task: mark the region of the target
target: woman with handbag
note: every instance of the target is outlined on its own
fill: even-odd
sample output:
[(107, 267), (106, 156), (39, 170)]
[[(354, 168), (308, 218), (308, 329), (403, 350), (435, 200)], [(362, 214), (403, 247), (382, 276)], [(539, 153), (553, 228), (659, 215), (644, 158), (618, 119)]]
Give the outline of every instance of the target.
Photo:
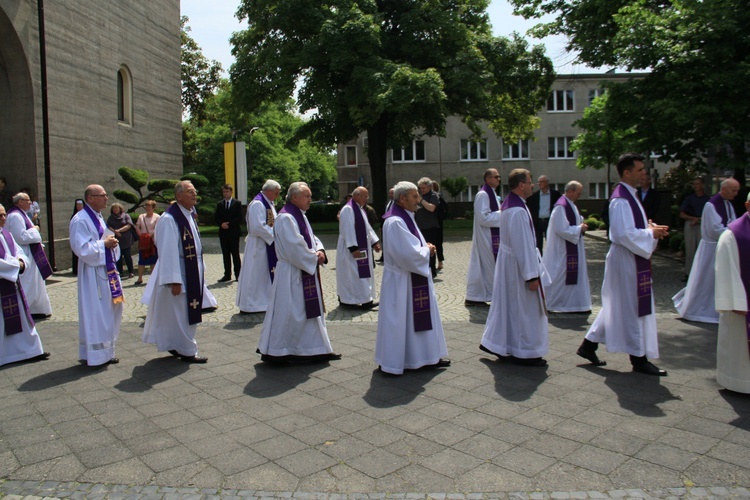
[(151, 272), (153, 272), (153, 268), (158, 258), (156, 246), (155, 248), (153, 237), (156, 225), (160, 215), (154, 212), (156, 206), (156, 202), (152, 200), (148, 200), (143, 204), (147, 213), (139, 215), (135, 226), (139, 239), (138, 280), (134, 283), (137, 285), (142, 285), (144, 272), (147, 265), (151, 267)]

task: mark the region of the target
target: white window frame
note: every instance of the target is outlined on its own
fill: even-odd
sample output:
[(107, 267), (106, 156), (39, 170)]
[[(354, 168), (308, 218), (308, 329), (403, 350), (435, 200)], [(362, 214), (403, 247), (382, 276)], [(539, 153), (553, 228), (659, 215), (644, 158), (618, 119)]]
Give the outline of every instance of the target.
[(466, 162), (467, 161), (488, 161), (487, 146), (487, 142), (485, 138), (478, 141), (474, 141), (467, 139), (461, 139), (460, 144), (460, 161)]
[[(564, 89), (562, 90), (553, 90), (548, 98), (547, 107), (547, 111), (551, 113), (568, 112), (575, 112), (575, 92), (571, 89)], [(570, 98), (570, 107), (567, 105), (569, 104), (568, 97)], [(559, 106), (560, 102), (560, 99), (562, 106)]]
[(605, 182), (595, 183), (597, 182), (589, 182), (589, 199), (605, 199), (608, 197), (607, 188), (607, 183)]
[[(358, 153), (356, 145), (345, 145), (344, 150), (344, 166), (349, 167), (356, 167), (358, 164)], [(354, 161), (353, 164), (350, 160), (351, 156), (349, 152), (353, 150), (353, 157)]]
[[(522, 139), (514, 143), (509, 143), (503, 140), (502, 145), (502, 159), (506, 161), (528, 160), (530, 158), (529, 139)], [(514, 151), (518, 153), (516, 156)]]
[[(570, 145), (575, 138), (576, 137), (570, 136), (563, 137), (548, 137), (548, 159), (575, 159), (575, 153), (570, 150)], [(559, 150), (560, 142), (562, 142), (563, 156), (558, 156), (557, 154)], [(554, 156), (550, 156), (550, 145), (554, 142), (553, 153), (554, 151)]]
[[(392, 163), (421, 163), (426, 161), (426, 155), (425, 140), (413, 140), (411, 146), (411, 159), (405, 159), (409, 150), (405, 148), (400, 150), (394, 149), (392, 151)], [(420, 150), (421, 148), (421, 158), (418, 158)]]

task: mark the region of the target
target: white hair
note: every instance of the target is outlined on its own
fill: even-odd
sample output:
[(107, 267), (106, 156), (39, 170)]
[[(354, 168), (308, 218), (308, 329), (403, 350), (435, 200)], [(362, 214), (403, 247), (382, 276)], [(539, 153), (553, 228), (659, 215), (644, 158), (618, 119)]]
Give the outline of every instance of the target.
[(429, 185), (431, 188), (432, 186), (432, 181), (431, 179), (427, 177), (420, 178), (417, 184), (420, 185)]
[(410, 182), (406, 181), (402, 181), (398, 183), (393, 187), (394, 193), (394, 200), (400, 200), (401, 196), (405, 195), (409, 192), (418, 189), (416, 185)]
[(571, 180), (566, 184), (565, 188), (565, 192), (573, 192), (578, 190), (578, 189), (583, 187), (581, 183), (577, 181), (573, 180)]
[(265, 192), (270, 191), (281, 190), (281, 186), (277, 181), (270, 179), (263, 184), (262, 191)]
[(291, 183), (287, 192), (286, 199), (287, 202), (291, 202), (293, 196), (299, 194), (302, 190), (303, 187), (310, 188), (306, 182), (299, 181)]

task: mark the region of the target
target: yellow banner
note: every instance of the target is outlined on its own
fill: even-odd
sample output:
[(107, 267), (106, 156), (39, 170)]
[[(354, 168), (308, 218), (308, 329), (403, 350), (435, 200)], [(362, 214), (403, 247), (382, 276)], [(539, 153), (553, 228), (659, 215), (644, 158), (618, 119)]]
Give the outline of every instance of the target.
[(235, 150), (233, 142), (224, 143), (224, 160), (225, 180), (226, 184), (230, 185), (234, 188), (236, 193), (235, 170)]

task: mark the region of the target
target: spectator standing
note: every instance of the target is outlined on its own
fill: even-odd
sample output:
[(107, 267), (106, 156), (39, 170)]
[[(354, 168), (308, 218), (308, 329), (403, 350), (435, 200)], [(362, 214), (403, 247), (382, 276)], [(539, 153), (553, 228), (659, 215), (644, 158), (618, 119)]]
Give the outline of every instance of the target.
[(650, 172), (647, 171), (641, 185), (637, 191), (637, 195), (643, 206), (648, 220), (654, 221), (658, 213), (660, 202), (660, 196), (657, 190), (652, 187), (652, 180)]
[(538, 176), (538, 184), (539, 190), (533, 193), (526, 201), (527, 206), (531, 214), (534, 225), (536, 241), (536, 245), (543, 256), (543, 242), (546, 235), (550, 217), (554, 206), (561, 196), (560, 192), (549, 187), (549, 178), (545, 175)]
[[(415, 217), (417, 225), (425, 240), (435, 246), (439, 238), (439, 230), (440, 226), (438, 218), (439, 198), (437, 194), (432, 190), (432, 180), (426, 177), (422, 177), (417, 183), (420, 196), (418, 203), (418, 208)], [(432, 277), (435, 278), (437, 274), (436, 261), (436, 252), (433, 252), (430, 257), (430, 266)]]
[(223, 199), (217, 203), (215, 214), (215, 222), (219, 227), (219, 238), (223, 257), (224, 269), (224, 275), (218, 282), (223, 282), (230, 281), (232, 274), (232, 262), (234, 265), (234, 274), (236, 279), (239, 279), (241, 268), (241, 264), (239, 250), (240, 228), (242, 221), (242, 205), (240, 201), (233, 198), (233, 189), (231, 185), (225, 184), (222, 188)]
[(153, 275), (154, 267), (158, 258), (158, 252), (153, 239), (156, 225), (161, 215), (155, 213), (156, 202), (152, 200), (147, 200), (144, 204), (145, 214), (140, 214), (136, 222), (135, 228), (139, 239), (138, 280), (134, 283), (137, 285), (142, 285), (146, 266), (152, 266), (150, 271)]
[(685, 221), (684, 226), (685, 260), (685, 280), (689, 276), (694, 258), (701, 239), (701, 219), (704, 207), (711, 197), (705, 191), (705, 184), (702, 177), (698, 177), (693, 180), (692, 184), (694, 192), (688, 195), (681, 203), (679, 217)]
[(117, 263), (117, 270), (121, 277), (123, 276), (123, 260), (128, 270), (128, 275), (123, 279), (129, 279), (134, 277), (133, 270), (133, 263), (131, 253), (132, 246), (135, 239), (135, 234), (133, 230), (134, 225), (131, 216), (124, 211), (124, 207), (119, 203), (113, 203), (110, 208), (111, 213), (107, 221), (108, 229), (113, 232), (119, 243), (121, 256)]

